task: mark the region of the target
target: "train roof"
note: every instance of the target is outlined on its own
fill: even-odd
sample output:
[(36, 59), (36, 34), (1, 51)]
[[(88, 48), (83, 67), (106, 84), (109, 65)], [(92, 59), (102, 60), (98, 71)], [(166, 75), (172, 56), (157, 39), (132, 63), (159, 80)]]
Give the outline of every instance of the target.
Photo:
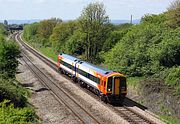
[(85, 61), (83, 61), (77, 58), (67, 54), (61, 53), (60, 55), (70, 60), (74, 61), (78, 61), (79, 63), (80, 64), (95, 71), (101, 74), (106, 75), (110, 73), (110, 72), (114, 72), (111, 70), (110, 70), (97, 66), (92, 64)]
[(81, 60), (77, 58), (67, 54), (61, 53), (59, 55), (73, 61), (77, 60)]
[(87, 62), (83, 61), (80, 61), (83, 63), (79, 63), (82, 65), (95, 71), (101, 74), (107, 75), (108, 74), (111, 72), (112, 72), (114, 71), (110, 70), (97, 66)]

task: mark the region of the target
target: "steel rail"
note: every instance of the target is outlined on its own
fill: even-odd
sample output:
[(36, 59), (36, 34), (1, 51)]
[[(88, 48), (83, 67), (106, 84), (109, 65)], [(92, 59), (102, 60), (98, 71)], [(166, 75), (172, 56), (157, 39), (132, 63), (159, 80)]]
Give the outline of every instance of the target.
[(40, 79), (41, 83), (47, 87), (47, 88), (51, 90), (54, 95), (62, 102), (60, 103), (64, 103), (72, 112), (75, 116), (77, 116), (82, 123), (86, 124), (90, 123), (91, 124), (101, 124), (95, 117), (84, 108), (75, 100), (64, 90), (60, 87), (53, 81), (43, 72), (23, 53), (26, 51), (22, 50), (22, 54), (24, 62), (28, 65), (29, 69)]
[[(141, 123), (150, 124), (156, 124), (156, 123), (146, 117), (145, 116), (138, 113), (134, 110), (130, 109), (129, 108), (125, 106), (119, 107), (115, 107), (109, 104), (105, 104), (109, 107), (113, 108), (114, 111), (119, 114), (119, 115), (130, 123), (137, 124)], [(42, 60), (54, 70), (59, 73), (59, 70), (58, 72), (57, 67), (55, 63), (48, 59), (43, 55), (42, 55), (38, 52), (34, 50), (34, 49), (30, 47), (25, 43), (24, 43), (20, 37), (20, 33), (18, 36), (19, 43), (20, 42), (21, 42), (25, 48), (32, 52), (33, 54)], [(84, 90), (84, 88), (80, 88), (82, 89), (87, 93), (92, 96), (93, 94), (93, 98), (95, 96), (98, 100), (98, 98), (95, 94), (91, 93), (87, 90)], [(128, 116), (130, 115), (130, 112), (132, 116)]]

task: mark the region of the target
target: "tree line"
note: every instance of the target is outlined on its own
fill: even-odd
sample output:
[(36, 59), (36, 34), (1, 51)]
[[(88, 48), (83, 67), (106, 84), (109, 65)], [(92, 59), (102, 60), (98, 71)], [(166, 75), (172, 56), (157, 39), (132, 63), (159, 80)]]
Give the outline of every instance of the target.
[[(79, 56), (83, 59), (93, 62), (100, 63), (100, 52), (103, 51), (108, 51), (111, 47), (115, 45), (116, 41), (117, 43), (120, 38), (118, 37), (121, 36), (125, 34), (127, 29), (132, 25), (130, 24), (125, 24), (124, 28), (120, 28), (123, 26), (116, 26), (110, 23), (110, 21), (108, 15), (107, 15), (103, 4), (99, 3), (91, 3), (86, 7), (84, 8), (82, 13), (78, 19), (72, 21), (64, 22), (63, 23), (61, 19), (51, 18), (53, 19), (44, 20), (38, 23), (35, 23), (30, 25), (26, 25), (24, 28), (24, 37), (26, 40), (30, 40), (34, 42), (42, 43), (43, 46), (52, 46), (56, 52), (62, 52), (75, 55), (75, 56)], [(112, 42), (109, 37), (113, 38)]]
[(179, 1), (175, 1), (177, 2), (172, 3), (166, 12), (158, 15), (146, 15), (141, 18), (141, 23), (137, 25), (128, 24), (116, 25), (111, 24), (108, 16), (102, 3), (91, 3), (86, 7), (83, 10), (79, 18), (72, 21), (64, 22), (60, 19), (54, 18), (42, 21), (38, 23), (31, 24), (24, 27), (24, 38), (29, 41), (42, 44), (42, 46), (52, 47), (56, 53), (62, 52), (80, 57), (82, 59), (98, 64), (102, 64), (110, 69), (124, 73), (130, 76), (137, 76), (152, 75), (164, 70), (171, 68), (175, 68), (179, 69), (180, 59), (180, 50), (179, 35), (180, 31), (179, 27), (180, 23), (179, 6)]

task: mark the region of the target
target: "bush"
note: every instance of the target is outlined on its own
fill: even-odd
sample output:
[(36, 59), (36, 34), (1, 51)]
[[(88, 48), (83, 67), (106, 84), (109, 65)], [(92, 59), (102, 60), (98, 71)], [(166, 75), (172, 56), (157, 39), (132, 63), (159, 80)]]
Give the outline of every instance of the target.
[(35, 113), (32, 109), (28, 107), (20, 108), (14, 108), (14, 105), (12, 104), (8, 105), (8, 106), (6, 105), (10, 103), (9, 102), (8, 100), (4, 100), (4, 101), (0, 103), (0, 123), (12, 124), (27, 123), (35, 123)]
[(0, 102), (1, 102), (5, 99), (7, 99), (17, 107), (21, 107), (25, 106), (27, 101), (26, 97), (28, 94), (28, 92), (23, 88), (16, 83), (16, 84), (13, 82), (17, 82), (13, 79), (2, 79), (2, 77), (0, 77)]
[(21, 57), (20, 56), (20, 52), (19, 48), (17, 44), (14, 43), (16, 42), (10, 41), (4, 41), (0, 43), (1, 47), (0, 45), (0, 73), (3, 73), (7, 75), (7, 77), (13, 78), (15, 76), (17, 65), (18, 67), (18, 63), (17, 58)]
[(171, 68), (169, 67), (180, 65), (180, 36), (179, 38), (180, 34), (180, 28), (175, 29), (177, 30), (165, 30), (161, 35), (161, 37), (163, 37), (158, 44), (156, 41), (150, 49), (149, 52), (151, 53), (151, 57), (155, 60), (159, 62), (160, 65), (166, 67)]
[(176, 67), (174, 67), (170, 69), (168, 74), (167, 75), (165, 79), (166, 84), (173, 86), (176, 85), (180, 85), (180, 66)]

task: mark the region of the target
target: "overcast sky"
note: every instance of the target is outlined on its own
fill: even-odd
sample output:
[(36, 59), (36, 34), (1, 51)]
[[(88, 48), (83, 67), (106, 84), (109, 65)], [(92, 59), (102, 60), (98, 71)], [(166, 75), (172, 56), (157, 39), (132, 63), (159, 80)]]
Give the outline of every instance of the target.
[(107, 14), (110, 18), (111, 19), (125, 20), (130, 19), (130, 15), (132, 14), (133, 15), (133, 19), (140, 19), (143, 15), (148, 13), (153, 14), (158, 14), (164, 12), (173, 0), (0, 0), (0, 20), (9, 19), (21, 19), (19, 20), (28, 19), (47, 19), (53, 17), (55, 17), (60, 18), (64, 20), (75, 19), (79, 17), (84, 7), (86, 7), (89, 3), (99, 1), (99, 2), (103, 2), (105, 6)]

